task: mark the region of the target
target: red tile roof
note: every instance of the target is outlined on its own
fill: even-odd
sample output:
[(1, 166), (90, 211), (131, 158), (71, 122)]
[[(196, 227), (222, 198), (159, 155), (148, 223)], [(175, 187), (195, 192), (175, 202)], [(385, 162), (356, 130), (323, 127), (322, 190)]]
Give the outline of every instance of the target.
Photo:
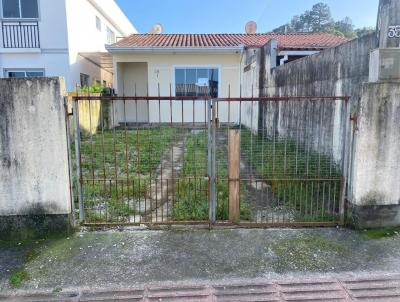
[(134, 34), (119, 41), (112, 46), (117, 47), (204, 47), (232, 47), (244, 45), (246, 47), (257, 47), (265, 45), (269, 40), (273, 38), (277, 39), (279, 48), (284, 49), (292, 49), (315, 50), (335, 47), (349, 40), (331, 34), (321, 33), (308, 33), (286, 34), (266, 33), (264, 34), (176, 34)]

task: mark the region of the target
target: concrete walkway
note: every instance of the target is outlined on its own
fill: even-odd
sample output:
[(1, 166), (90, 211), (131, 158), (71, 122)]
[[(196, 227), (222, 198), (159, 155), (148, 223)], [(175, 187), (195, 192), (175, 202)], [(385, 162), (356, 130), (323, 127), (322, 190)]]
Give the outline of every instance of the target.
[[(0, 246), (0, 292), (10, 294), (34, 290), (76, 292), (82, 289), (139, 288), (170, 282), (181, 284), (213, 284), (224, 279), (227, 285), (236, 282), (242, 283), (247, 279), (251, 283), (272, 280), (282, 281), (327, 278), (332, 281), (341, 278), (363, 278), (373, 276), (386, 276), (400, 274), (400, 236), (378, 239), (371, 239), (354, 231), (343, 229), (259, 230), (252, 229), (186, 230), (153, 231), (135, 229), (120, 231), (88, 232), (79, 233), (68, 239)], [(23, 267), (29, 276), (19, 289), (14, 289), (7, 283), (12, 270)]]

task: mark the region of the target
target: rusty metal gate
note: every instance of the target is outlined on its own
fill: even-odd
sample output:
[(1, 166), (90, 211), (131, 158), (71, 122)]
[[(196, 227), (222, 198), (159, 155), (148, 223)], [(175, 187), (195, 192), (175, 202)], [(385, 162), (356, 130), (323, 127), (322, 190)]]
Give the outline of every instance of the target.
[(73, 158), (75, 207), (79, 209), (79, 215), (81, 223), (98, 225), (145, 224), (236, 224), (244, 226), (284, 226), (335, 225), (343, 223), (350, 124), (348, 97), (335, 97), (213, 98), (205, 96), (182, 97), (164, 96), (149, 97), (127, 96), (114, 97), (78, 95), (72, 98), (74, 139), (71, 145)]

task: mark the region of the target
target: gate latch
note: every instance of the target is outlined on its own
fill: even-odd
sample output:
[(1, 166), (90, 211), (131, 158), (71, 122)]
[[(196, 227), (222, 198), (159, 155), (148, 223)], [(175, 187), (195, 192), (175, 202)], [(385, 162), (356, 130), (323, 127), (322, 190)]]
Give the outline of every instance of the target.
[(356, 114), (352, 114), (354, 115), (351, 115), (350, 119), (353, 123), (353, 130), (354, 132), (359, 130), (358, 127), (358, 116)]

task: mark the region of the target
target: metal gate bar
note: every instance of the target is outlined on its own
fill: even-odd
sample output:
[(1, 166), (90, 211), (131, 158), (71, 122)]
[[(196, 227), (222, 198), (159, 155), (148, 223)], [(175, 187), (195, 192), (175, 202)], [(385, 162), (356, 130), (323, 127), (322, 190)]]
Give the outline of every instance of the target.
[[(73, 97), (75, 148), (76, 189), (81, 222), (100, 225), (175, 224), (217, 224), (228, 225), (229, 182), (236, 181), (228, 178), (227, 145), (228, 130), (240, 128), (241, 138), (240, 149), (241, 161), (246, 167), (240, 174), (240, 205), (241, 219), (237, 224), (244, 226), (329, 226), (343, 223), (346, 188), (349, 121), (348, 97), (269, 97), (211, 98), (207, 96), (180, 97), (168, 96), (82, 96)], [(158, 114), (149, 122), (141, 121), (141, 108), (149, 108)], [(263, 220), (253, 216), (257, 212), (253, 207), (258, 201), (270, 217)], [(334, 147), (334, 138), (341, 143), (335, 150), (341, 154), (334, 158), (332, 149), (326, 154), (320, 151)], [(274, 203), (279, 207), (290, 209), (291, 213), (278, 216), (273, 207)], [(322, 127), (325, 115), (330, 118), (326, 131)], [(315, 138), (310, 140), (306, 137), (311, 128)], [(306, 161), (306, 171), (301, 170), (300, 160)], [(336, 109), (339, 122), (331, 120)], [(295, 160), (295, 170), (289, 169)], [(301, 218), (294, 218), (296, 214), (302, 214)], [(274, 197), (267, 195), (269, 189)]]

